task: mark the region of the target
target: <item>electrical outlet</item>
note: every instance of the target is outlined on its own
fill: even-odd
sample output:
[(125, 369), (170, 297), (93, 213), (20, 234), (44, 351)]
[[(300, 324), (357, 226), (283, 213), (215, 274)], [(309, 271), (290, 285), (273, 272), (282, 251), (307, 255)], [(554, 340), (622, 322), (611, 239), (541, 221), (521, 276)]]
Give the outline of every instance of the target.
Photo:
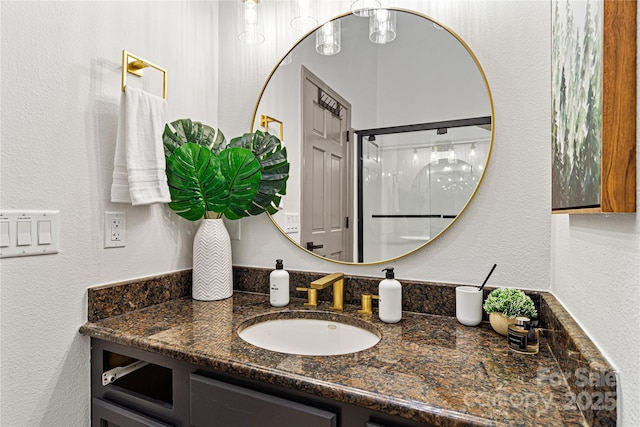
[(126, 244), (126, 213), (122, 212), (105, 212), (104, 243), (104, 248), (124, 247)]
[(112, 219), (111, 220), (111, 231), (110, 229), (111, 237), (111, 241), (122, 241), (122, 237), (123, 237), (121, 232), (122, 224), (122, 220), (119, 218), (114, 218)]

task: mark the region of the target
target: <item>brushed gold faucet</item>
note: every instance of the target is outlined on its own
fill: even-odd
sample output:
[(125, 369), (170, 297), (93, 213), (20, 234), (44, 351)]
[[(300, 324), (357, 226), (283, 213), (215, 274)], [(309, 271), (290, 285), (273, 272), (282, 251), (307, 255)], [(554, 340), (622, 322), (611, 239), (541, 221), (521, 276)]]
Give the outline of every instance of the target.
[(311, 307), (317, 307), (317, 289), (300, 287), (296, 287), (296, 291), (300, 291), (301, 292), (303, 291), (307, 292), (307, 296), (308, 300), (304, 305), (304, 306)]
[(333, 311), (343, 311), (344, 278), (344, 273), (333, 273), (314, 281), (310, 284), (310, 288), (319, 290), (324, 289), (330, 286), (333, 286), (333, 305), (329, 309)]
[(379, 299), (379, 295), (363, 294), (361, 296), (361, 309), (357, 311), (359, 314), (368, 315), (372, 315), (373, 312), (372, 307), (372, 300), (375, 299)]

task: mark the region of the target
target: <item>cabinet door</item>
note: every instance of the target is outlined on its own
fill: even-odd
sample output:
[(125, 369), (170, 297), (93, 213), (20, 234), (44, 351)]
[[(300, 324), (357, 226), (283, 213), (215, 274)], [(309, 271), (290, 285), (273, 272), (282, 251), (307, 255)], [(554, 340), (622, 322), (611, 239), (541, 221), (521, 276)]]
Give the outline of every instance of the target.
[(192, 427), (268, 427), (299, 426), (310, 427), (337, 427), (337, 415), (327, 411), (216, 380), (198, 375), (192, 374), (190, 379), (191, 423)]
[(158, 421), (138, 413), (116, 404), (97, 398), (92, 398), (92, 427), (171, 427), (170, 425)]

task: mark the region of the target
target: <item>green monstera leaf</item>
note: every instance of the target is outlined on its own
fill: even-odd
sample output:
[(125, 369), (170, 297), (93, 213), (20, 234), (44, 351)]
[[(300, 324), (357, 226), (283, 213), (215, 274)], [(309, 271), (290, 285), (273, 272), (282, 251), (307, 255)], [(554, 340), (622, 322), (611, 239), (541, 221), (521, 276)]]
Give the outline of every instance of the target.
[(173, 153), (175, 149), (186, 143), (195, 143), (207, 147), (211, 151), (218, 154), (225, 144), (225, 138), (221, 131), (206, 125), (199, 122), (194, 122), (189, 119), (180, 119), (165, 125), (163, 136), (163, 142), (165, 154), (167, 158)]
[(204, 124), (186, 119), (182, 119), (166, 124), (163, 136), (163, 141), (167, 163), (166, 171), (172, 199), (168, 206), (184, 218), (195, 221), (204, 217), (236, 219), (265, 212), (276, 214), (281, 197), (285, 194), (290, 165), (287, 160), (287, 152), (279, 139), (268, 133), (257, 131), (231, 140), (228, 145), (222, 132)]
[(260, 186), (262, 175), (259, 162), (250, 150), (238, 147), (230, 147), (221, 151), (219, 156), (221, 171), (226, 180), (229, 191), (228, 198), (225, 200), (226, 206), (223, 212), (224, 216), (230, 219), (239, 219), (249, 215), (248, 209), (250, 208)]
[(258, 215), (265, 211), (271, 214), (276, 214), (281, 197), (286, 194), (286, 182), (288, 178), (290, 165), (287, 160), (287, 153), (280, 140), (273, 135), (258, 130), (253, 133), (247, 133), (240, 137), (234, 138), (229, 143), (229, 147), (241, 147), (250, 150), (259, 161), (262, 175), (262, 180), (257, 193), (253, 200), (252, 204), (248, 209), (249, 215)]
[(167, 164), (166, 173), (172, 201), (168, 206), (179, 215), (194, 222), (204, 217), (215, 217), (207, 213), (209, 212), (222, 213), (226, 207), (226, 201), (229, 197), (229, 188), (220, 166), (220, 160), (208, 148), (195, 143), (187, 143), (174, 149), (172, 154), (167, 158)]
[(230, 219), (238, 219), (249, 215), (247, 210), (251, 205), (259, 187), (261, 179), (260, 164), (250, 150), (239, 148), (229, 148), (221, 151), (218, 157), (206, 147), (193, 143), (187, 143), (176, 148), (168, 159), (166, 172), (172, 200), (169, 205), (177, 214), (189, 220), (195, 221), (204, 218), (219, 218), (223, 215)]

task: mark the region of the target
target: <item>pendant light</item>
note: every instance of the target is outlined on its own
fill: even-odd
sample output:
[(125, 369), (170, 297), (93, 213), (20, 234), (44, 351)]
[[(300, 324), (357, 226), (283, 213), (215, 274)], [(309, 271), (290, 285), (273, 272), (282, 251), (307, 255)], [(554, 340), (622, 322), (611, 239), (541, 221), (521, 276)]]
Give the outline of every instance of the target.
[(241, 29), (241, 33), (237, 36), (241, 42), (251, 45), (260, 44), (264, 42), (265, 38), (264, 34), (261, 32), (260, 25), (259, 0), (241, 0), (242, 6), (242, 10), (239, 15), (241, 17), (241, 21), (239, 25)]
[(316, 33), (316, 52), (322, 55), (329, 56), (339, 53), (341, 49), (341, 28), (339, 20), (334, 20), (326, 23), (315, 31)]
[(384, 44), (392, 42), (396, 37), (396, 13), (397, 12), (385, 9), (376, 9), (369, 19), (369, 39), (373, 42), (379, 44)]
[(295, 0), (291, 2), (291, 13), (293, 17), (290, 22), (292, 28), (297, 31), (306, 33), (318, 25), (318, 20), (314, 17), (316, 2), (315, 0)]

